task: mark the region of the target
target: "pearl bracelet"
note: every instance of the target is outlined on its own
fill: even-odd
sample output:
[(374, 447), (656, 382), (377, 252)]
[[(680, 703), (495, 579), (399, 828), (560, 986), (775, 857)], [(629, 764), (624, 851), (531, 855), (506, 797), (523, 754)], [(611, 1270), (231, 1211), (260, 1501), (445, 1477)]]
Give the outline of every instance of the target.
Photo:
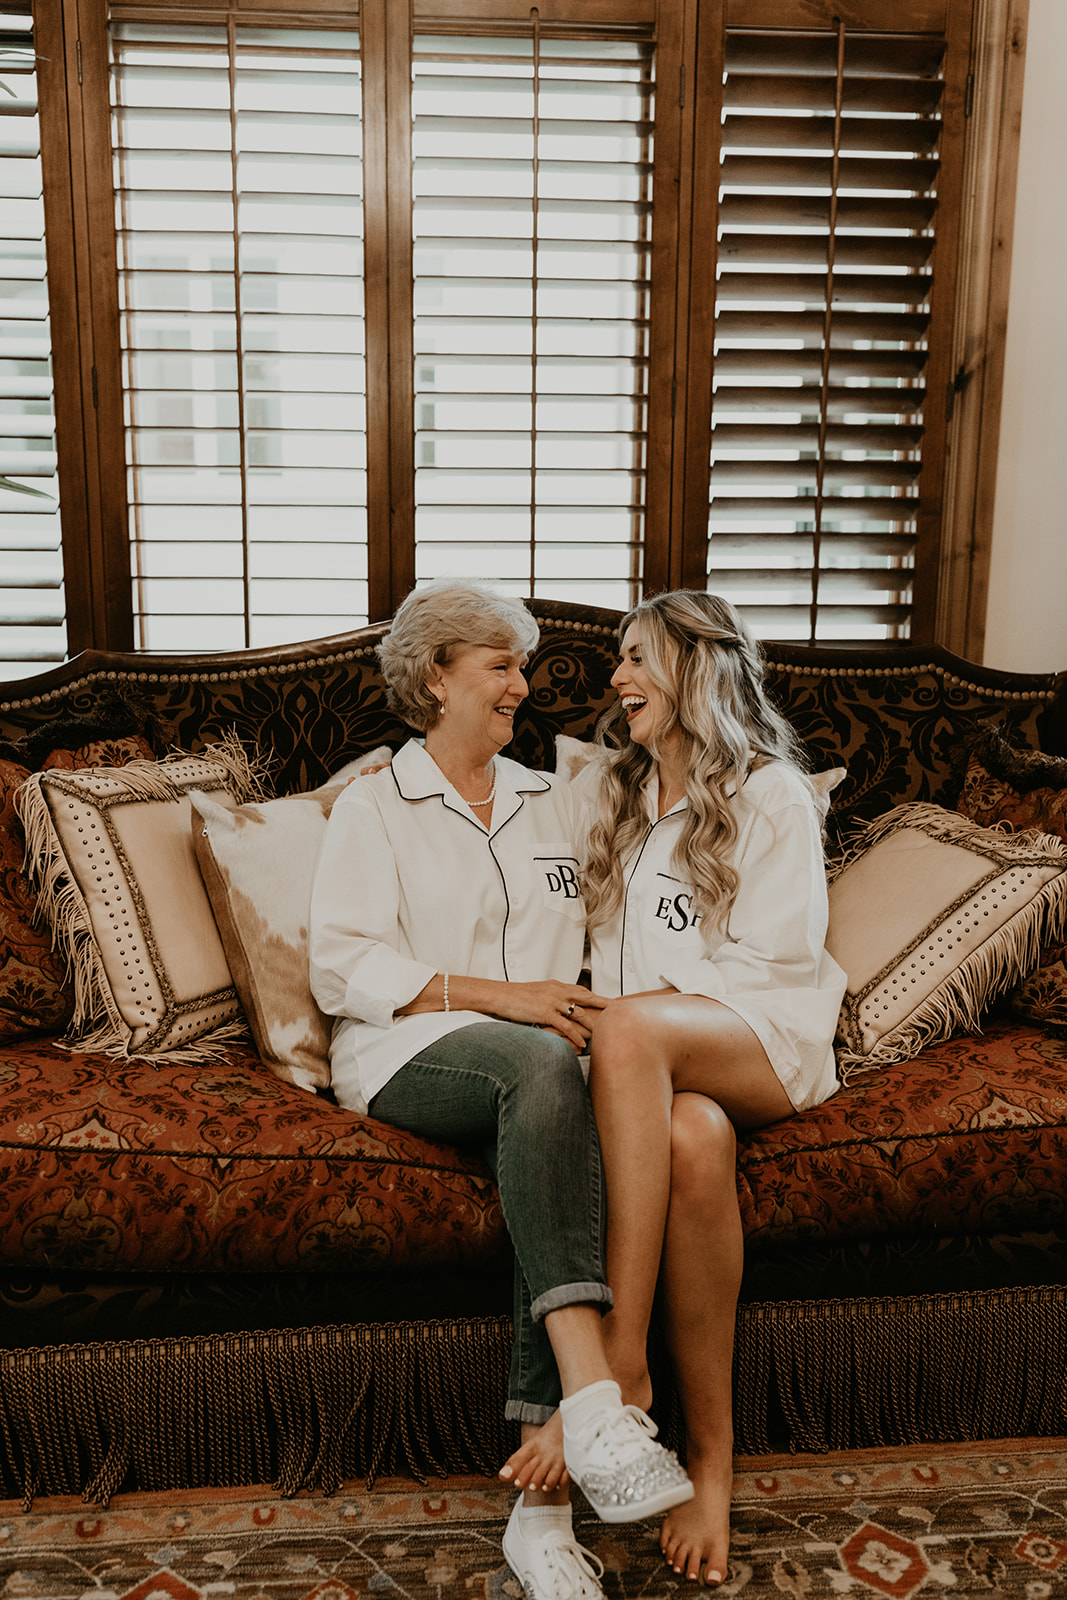
[(444, 988), (444, 1010), (447, 1014), (450, 1010), (449, 993), (449, 975), (446, 971), (443, 976)]

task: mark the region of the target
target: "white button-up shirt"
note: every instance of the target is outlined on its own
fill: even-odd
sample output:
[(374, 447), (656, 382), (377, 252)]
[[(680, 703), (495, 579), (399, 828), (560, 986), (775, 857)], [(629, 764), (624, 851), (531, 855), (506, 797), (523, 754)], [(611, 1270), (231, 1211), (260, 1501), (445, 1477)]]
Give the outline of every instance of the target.
[(359, 1111), (405, 1062), (450, 1031), (486, 1019), (480, 1013), (456, 1011), (395, 1016), (438, 972), (511, 981), (576, 980), (582, 964), (585, 910), (579, 888), (579, 800), (564, 779), (530, 771), (506, 757), (496, 757), (496, 792), (488, 831), (423, 748), (413, 740), (396, 753), (390, 767), (349, 784), (333, 807), (318, 864), (311, 902), (310, 949), (312, 990), (322, 1010), (336, 1018), (331, 1049), (332, 1081), (340, 1103)]
[[(672, 860), (687, 808), (684, 800), (657, 821), (658, 784), (654, 774), (647, 787), (649, 832), (624, 869), (625, 905), (611, 922), (592, 930), (592, 988), (607, 997), (666, 987), (719, 1000), (745, 1020), (760, 1040), (795, 1109), (822, 1102), (838, 1087), (832, 1044), (846, 976), (825, 950), (828, 910), (824, 860), (817, 809), (807, 785), (787, 763), (772, 762), (754, 770), (731, 800), (739, 831), (730, 859), (740, 881), (726, 929), (705, 930), (693, 907), (693, 886), (679, 877)], [(578, 784), (587, 796), (596, 777), (594, 763)]]

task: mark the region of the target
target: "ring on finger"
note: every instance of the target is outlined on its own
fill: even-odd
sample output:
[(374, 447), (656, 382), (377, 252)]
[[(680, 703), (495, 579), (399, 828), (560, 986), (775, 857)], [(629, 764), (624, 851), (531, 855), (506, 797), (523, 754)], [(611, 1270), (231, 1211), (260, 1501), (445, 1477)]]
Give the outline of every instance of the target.
[(566, 1009), (566, 1016), (569, 1018), (573, 1016), (575, 1009), (575, 1003), (571, 1002)]

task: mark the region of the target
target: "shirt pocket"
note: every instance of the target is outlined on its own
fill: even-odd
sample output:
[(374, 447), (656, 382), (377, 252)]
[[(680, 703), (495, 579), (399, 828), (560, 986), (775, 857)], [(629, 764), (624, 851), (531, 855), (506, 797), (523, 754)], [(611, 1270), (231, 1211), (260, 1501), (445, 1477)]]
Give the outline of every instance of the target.
[(544, 908), (579, 922), (584, 921), (585, 913), (579, 870), (579, 859), (571, 843), (548, 842), (533, 846), (531, 854), (531, 866)]

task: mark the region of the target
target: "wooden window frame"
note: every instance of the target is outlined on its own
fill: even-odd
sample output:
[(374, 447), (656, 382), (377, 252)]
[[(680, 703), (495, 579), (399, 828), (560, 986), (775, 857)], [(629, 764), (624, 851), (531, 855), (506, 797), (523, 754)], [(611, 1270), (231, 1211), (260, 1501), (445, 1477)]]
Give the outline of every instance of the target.
[[(107, 80), (107, 0), (35, 0), (42, 143), (70, 650), (133, 647), (118, 300)], [(705, 582), (714, 302), (700, 276), (715, 231), (718, 187), (715, 166), (698, 155), (716, 138), (721, 108), (720, 40), (731, 17), (750, 26), (828, 27), (837, 16), (849, 26), (893, 28), (895, 0), (582, 0), (581, 17), (590, 29), (632, 17), (654, 26), (657, 52), (655, 157), (657, 177), (653, 239), (645, 592)], [(912, 643), (941, 643), (977, 659), (984, 625), (1007, 294), (1007, 258), (1017, 150), (1026, 0), (914, 0), (932, 19), (949, 14), (953, 30), (968, 29), (967, 70), (955, 72), (945, 94), (973, 94), (979, 117), (968, 120), (966, 156), (952, 165), (967, 174), (968, 196), (950, 196), (964, 256), (941, 263), (940, 296), (960, 290), (951, 352), (944, 346), (929, 374), (929, 390), (955, 396), (953, 410), (930, 404), (923, 464), (945, 472), (920, 527)], [(368, 570), (371, 618), (389, 615), (414, 581), (413, 339), (410, 204), (410, 39), (450, 20), (453, 27), (520, 26), (530, 13), (525, 0), (414, 0), (360, 0), (358, 22), (364, 62), (367, 388), (379, 398), (368, 414)], [(220, 0), (193, 7), (164, 0), (169, 22), (219, 20), (227, 12)], [(306, 23), (300, 11), (236, 2), (238, 20)], [(573, 0), (541, 0), (542, 22), (559, 22), (575, 15)], [(325, 25), (354, 11), (344, 0), (314, 0)], [(980, 380), (960, 388), (953, 380), (977, 344)], [(147, 16), (134, 3), (114, 6), (115, 16)]]

